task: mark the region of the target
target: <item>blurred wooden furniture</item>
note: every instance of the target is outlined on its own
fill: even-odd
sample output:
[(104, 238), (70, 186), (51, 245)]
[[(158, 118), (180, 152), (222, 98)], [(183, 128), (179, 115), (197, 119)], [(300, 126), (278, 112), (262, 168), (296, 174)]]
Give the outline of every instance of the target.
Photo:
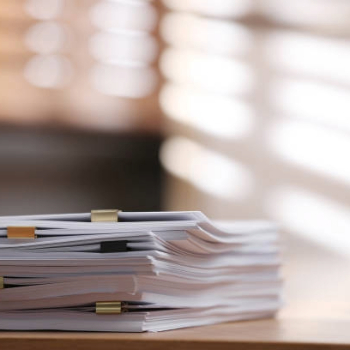
[(98, 208), (110, 208), (119, 207), (126, 211), (146, 211), (159, 210), (161, 205), (161, 169), (158, 156), (161, 138), (158, 134), (132, 133), (122, 133), (73, 130), (68, 128), (50, 127), (14, 127), (0, 124), (0, 190), (1, 196), (0, 215), (34, 214), (38, 213), (83, 212)]

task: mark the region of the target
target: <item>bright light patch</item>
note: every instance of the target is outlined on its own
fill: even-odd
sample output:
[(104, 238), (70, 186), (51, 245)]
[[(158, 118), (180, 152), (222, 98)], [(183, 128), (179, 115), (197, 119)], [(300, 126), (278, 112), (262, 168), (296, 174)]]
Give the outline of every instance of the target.
[(176, 121), (212, 135), (227, 138), (240, 138), (244, 137), (251, 131), (253, 124), (253, 116), (249, 107), (245, 104), (236, 99), (210, 94), (203, 93), (199, 90), (195, 90), (183, 87), (178, 87), (172, 84), (168, 84), (163, 87), (160, 96), (160, 104), (169, 117)]
[(267, 136), (267, 140), (272, 151), (274, 152), (284, 160), (294, 163), (306, 169), (309, 169), (318, 173), (322, 176), (327, 176), (345, 184), (350, 185), (350, 164), (349, 160), (350, 148), (350, 139), (347, 135), (321, 127), (316, 127), (309, 123), (293, 121), (276, 123), (271, 129)]
[(166, 49), (162, 55), (160, 65), (163, 74), (169, 79), (177, 83), (195, 85), (206, 90), (217, 93), (228, 94), (244, 93), (252, 90), (253, 80), (252, 72), (247, 64), (238, 61), (231, 58), (227, 58), (220, 56), (208, 55), (193, 51), (189, 51), (170, 49)]
[(239, 163), (222, 155), (222, 154), (209, 150), (198, 144), (188, 139), (181, 137), (173, 137), (165, 141), (161, 149), (160, 158), (163, 165), (171, 174), (191, 183), (195, 187), (204, 192), (221, 198), (233, 200), (241, 200), (250, 194), (253, 186), (253, 181), (250, 172)]
[(157, 12), (150, 2), (144, 1), (137, 1), (99, 1), (91, 8), (90, 15), (91, 22), (98, 28), (106, 30), (125, 30), (144, 31), (148, 32), (153, 30), (155, 28), (157, 21)]
[(251, 49), (253, 45), (253, 40), (251, 32), (247, 28), (242, 25), (232, 22), (196, 16), (183, 13), (168, 13), (163, 16), (160, 26), (160, 29), (163, 39), (169, 44), (179, 48), (188, 48), (207, 51), (219, 54), (234, 55), (243, 55), (248, 53)]
[(56, 55), (36, 55), (29, 60), (26, 65), (24, 72), (24, 76), (28, 82), (35, 86), (43, 88), (61, 88), (65, 86), (69, 83), (72, 76), (73, 71), (72, 66), (69, 60), (62, 56)]
[(348, 1), (338, 0), (327, 1), (323, 0), (265, 0), (261, 9), (266, 16), (281, 23), (287, 23), (297, 25), (302, 25), (315, 28), (324, 27), (334, 31), (338, 28), (343, 28), (348, 29), (349, 13), (350, 6)]
[(60, 25), (56, 22), (47, 22), (49, 21), (35, 24), (28, 29), (25, 36), (25, 43), (28, 48), (32, 51), (42, 54), (49, 54), (57, 52), (62, 49), (66, 41), (66, 34), (62, 25)]
[(350, 208), (314, 193), (299, 188), (289, 187), (283, 187), (271, 193), (266, 204), (267, 208), (273, 218), (281, 223), (289, 230), (307, 239), (309, 239), (329, 249), (332, 249), (339, 253), (343, 253), (348, 257), (350, 253)]
[(151, 36), (145, 33), (125, 32), (121, 33), (99, 32), (91, 37), (89, 45), (90, 52), (95, 59), (104, 62), (111, 63), (113, 62), (121, 64), (142, 64), (151, 63), (155, 59), (157, 52), (157, 44), (155, 39)]
[(335, 127), (344, 130), (350, 131), (350, 104), (349, 91), (345, 89), (323, 84), (319, 84), (304, 80), (283, 79), (273, 85), (270, 92), (270, 101), (271, 105), (288, 116), (296, 116), (302, 119), (306, 119), (310, 121), (324, 124), (328, 126)]
[(214, 1), (210, 0), (163, 0), (163, 3), (169, 8), (173, 10), (178, 11), (195, 12), (204, 15), (216, 17), (224, 17), (228, 18), (235, 17), (240, 17), (248, 14), (252, 8), (252, 0), (218, 0)]
[(25, 3), (25, 11), (33, 17), (42, 20), (47, 20), (52, 19), (60, 15), (62, 11), (64, 4), (64, 0), (27, 0)]
[(289, 71), (309, 77), (326, 79), (332, 81), (346, 84), (350, 84), (350, 71), (349, 67), (350, 57), (350, 46), (348, 40), (334, 38), (330, 39), (288, 31), (276, 31), (269, 34), (265, 42), (266, 51), (265, 55), (267, 56), (273, 67)]
[(90, 78), (95, 89), (104, 94), (130, 98), (141, 98), (150, 95), (155, 89), (157, 82), (157, 75), (153, 68), (147, 67), (138, 67), (140, 68), (122, 66), (107, 64), (96, 64), (92, 70)]

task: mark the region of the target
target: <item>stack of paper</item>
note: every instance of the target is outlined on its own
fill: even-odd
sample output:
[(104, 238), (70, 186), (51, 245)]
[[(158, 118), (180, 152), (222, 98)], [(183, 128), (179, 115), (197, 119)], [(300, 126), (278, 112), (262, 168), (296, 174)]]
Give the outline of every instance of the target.
[(158, 331), (237, 320), (264, 318), (273, 316), (281, 305), (279, 267), (280, 261), (276, 226), (267, 222), (247, 222), (215, 223), (199, 212), (159, 212), (141, 213), (114, 211), (94, 211), (87, 214), (49, 215), (33, 216), (0, 217), (0, 294), (0, 330), (63, 330), (132, 332)]

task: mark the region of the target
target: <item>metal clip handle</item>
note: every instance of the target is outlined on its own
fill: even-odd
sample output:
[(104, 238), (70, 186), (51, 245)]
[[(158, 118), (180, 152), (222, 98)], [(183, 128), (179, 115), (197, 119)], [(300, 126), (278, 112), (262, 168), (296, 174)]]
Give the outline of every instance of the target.
[(34, 227), (24, 227), (10, 226), (12, 227), (7, 227), (7, 238), (10, 239), (35, 239), (36, 237), (35, 230), (37, 229)]
[(110, 301), (106, 302), (96, 302), (95, 309), (96, 314), (121, 314), (122, 312), (122, 302), (120, 301)]
[(112, 210), (92, 210), (91, 213), (91, 222), (118, 222), (118, 214), (121, 210), (114, 209)]

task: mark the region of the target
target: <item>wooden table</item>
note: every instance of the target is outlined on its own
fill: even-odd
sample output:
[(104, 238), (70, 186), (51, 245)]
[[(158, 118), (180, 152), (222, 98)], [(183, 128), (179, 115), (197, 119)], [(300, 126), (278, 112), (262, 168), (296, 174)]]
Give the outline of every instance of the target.
[(284, 320), (265, 320), (233, 323), (157, 333), (131, 334), (59, 332), (6, 332), (0, 333), (0, 349), (10, 349), (14, 350), (21, 349), (29, 350), (44, 349), (51, 350), (74, 349), (78, 350), (82, 349), (91, 350), (117, 349), (126, 350), (140, 349), (144, 350), (153, 349), (164, 349), (168, 350), (175, 349), (196, 349), (201, 350), (210, 349), (221, 350), (230, 349), (241, 350), (257, 349), (261, 350), (266, 349), (282, 350), (297, 349), (339, 349), (350, 348), (350, 321), (300, 320), (296, 319)]

